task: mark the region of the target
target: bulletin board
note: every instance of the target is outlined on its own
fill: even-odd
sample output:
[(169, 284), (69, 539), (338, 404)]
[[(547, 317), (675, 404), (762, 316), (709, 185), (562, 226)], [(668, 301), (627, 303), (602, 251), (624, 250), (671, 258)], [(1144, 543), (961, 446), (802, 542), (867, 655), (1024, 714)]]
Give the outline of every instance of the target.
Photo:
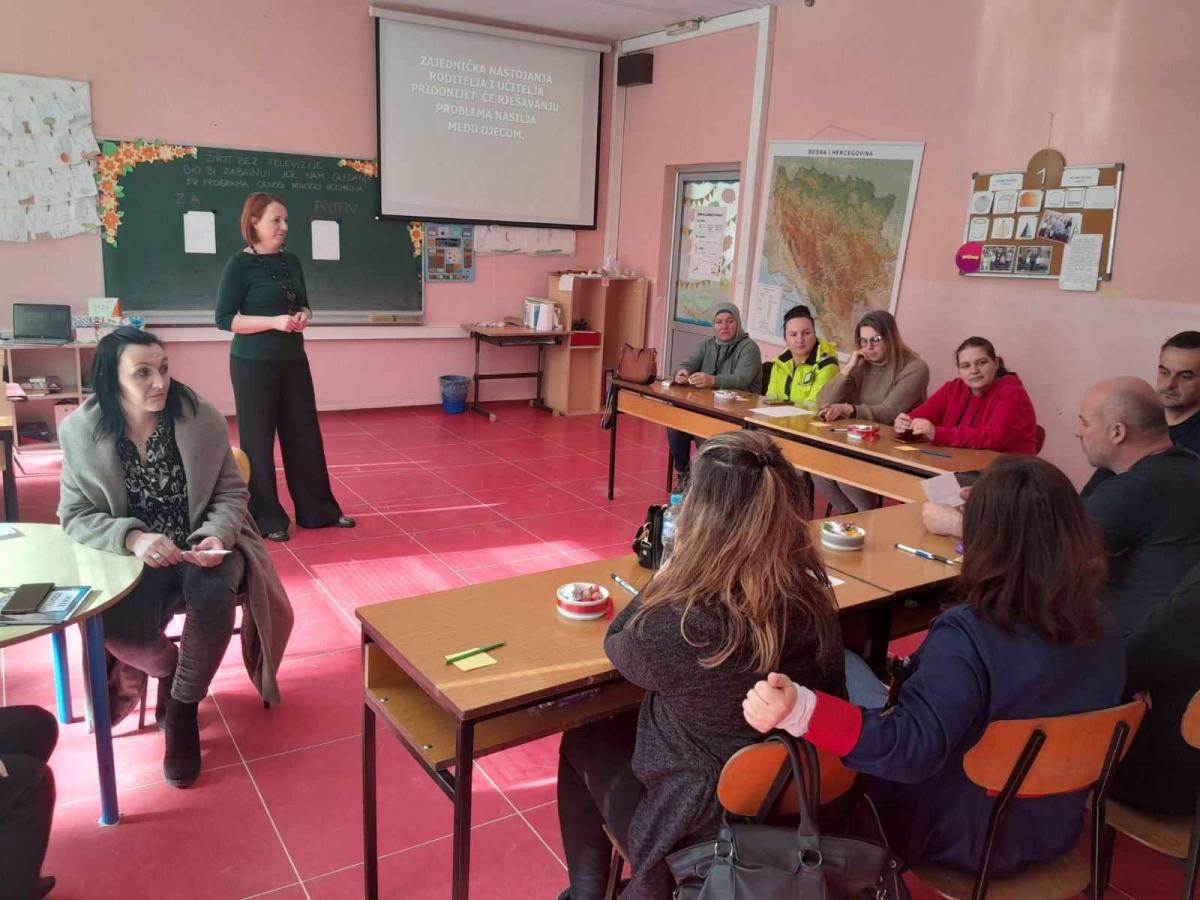
[(1068, 243), (1076, 234), (1101, 235), (1099, 280), (1112, 280), (1117, 221), (1124, 163), (1066, 166), (1061, 153), (1047, 149), (1035, 154), (1025, 171), (977, 172), (972, 174), (963, 241), (983, 244), (979, 271), (964, 273), (970, 277), (1008, 277), (1058, 279)]
[(285, 247), (300, 258), (316, 324), (368, 323), (384, 314), (418, 322), (423, 311), (421, 224), (377, 219), (377, 165), (374, 161), (248, 150), (166, 144), (159, 141), (103, 141), (97, 164), (105, 296), (121, 298), (124, 313), (145, 315), (151, 323), (212, 324), (219, 281), (228, 259), (245, 246), (239, 227), (242, 207), (248, 193), (263, 190), (280, 197), (288, 207), (290, 225)]

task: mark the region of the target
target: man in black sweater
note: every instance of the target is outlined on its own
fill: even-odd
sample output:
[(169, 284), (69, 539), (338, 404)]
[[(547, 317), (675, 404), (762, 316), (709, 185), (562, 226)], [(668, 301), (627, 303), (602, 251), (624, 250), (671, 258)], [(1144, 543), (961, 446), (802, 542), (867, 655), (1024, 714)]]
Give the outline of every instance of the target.
[(1141, 379), (1123, 378), (1099, 383), (1086, 393), (1081, 404), (1077, 433), (1089, 462), (1114, 474), (1084, 495), (1084, 505), (1097, 527), (1108, 558), (1108, 572), (1102, 596), (1126, 638), (1140, 631), (1187, 573), (1200, 562), (1200, 459), (1191, 451), (1172, 444), (1159, 394)]

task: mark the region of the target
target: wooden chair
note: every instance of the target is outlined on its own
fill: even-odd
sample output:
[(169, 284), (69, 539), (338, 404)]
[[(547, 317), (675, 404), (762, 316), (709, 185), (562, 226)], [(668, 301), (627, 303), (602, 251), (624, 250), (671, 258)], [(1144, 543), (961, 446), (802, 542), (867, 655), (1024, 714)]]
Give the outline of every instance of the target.
[[(1117, 830), (1140, 843), (1175, 859), (1186, 860), (1184, 885), (1182, 893), (1183, 900), (1190, 900), (1194, 896), (1200, 864), (1200, 793), (1198, 793), (1194, 815), (1169, 815), (1144, 812), (1115, 800), (1109, 800), (1107, 810), (1107, 825), (1104, 885), (1108, 886), (1112, 863), (1112, 846)], [(1200, 691), (1196, 692), (1188, 704), (1181, 721), (1181, 731), (1183, 738), (1191, 747), (1200, 749)]]
[(1046, 438), (1046, 431), (1044, 427), (1037, 424), (1035, 437), (1036, 445), (1035, 453), (1039, 455), (1044, 446)]
[[(1103, 883), (1103, 844), (1107, 793), (1112, 774), (1141, 723), (1147, 706), (1141, 699), (1117, 707), (1085, 713), (1041, 719), (993, 721), (977, 744), (964, 756), (964, 771), (972, 782), (997, 796), (988, 825), (984, 855), (976, 874), (938, 866), (914, 866), (912, 871), (927, 885), (942, 896), (954, 900), (990, 898), (994, 900), (1059, 900), (1087, 892), (1090, 897), (1099, 896), (1095, 886)], [(1057, 859), (1040, 863), (1005, 878), (992, 877), (991, 871), (1007, 815), (1014, 799), (1074, 793), (1088, 789), (1094, 790), (1090, 861), (1082, 859), (1074, 850)]]
[[(759, 817), (797, 815), (799, 811), (795, 791), (790, 789), (792, 778), (791, 764), (785, 747), (777, 743), (761, 743), (748, 746), (736, 752), (724, 765), (717, 785), (717, 797), (723, 808), (733, 815), (744, 817)], [(840, 759), (824, 750), (817, 749), (820, 797), (822, 804), (836, 800), (850, 791), (858, 774), (843, 765)], [(623, 871), (628, 855), (606, 827), (613, 851), (605, 900), (615, 900)]]
[[(244, 482), (249, 485), (251, 470), (250, 461), (244, 451), (237, 447), (231, 448), (235, 464)], [(140, 700), (139, 719), (139, 730), (144, 729), (145, 725), (149, 677), (143, 683)], [(240, 623), (233, 629), (233, 635), (240, 635), (242, 630)], [(171, 635), (170, 640), (178, 644), (181, 639), (181, 635)], [(264, 708), (269, 709), (270, 703), (264, 700)]]

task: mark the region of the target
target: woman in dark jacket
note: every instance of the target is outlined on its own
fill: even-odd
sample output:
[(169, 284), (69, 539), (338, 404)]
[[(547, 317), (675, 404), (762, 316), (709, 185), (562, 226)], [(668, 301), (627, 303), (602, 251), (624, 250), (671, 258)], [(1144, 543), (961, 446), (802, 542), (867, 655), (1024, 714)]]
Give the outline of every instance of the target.
[[(721, 815), (715, 789), (723, 765), (733, 753), (756, 740), (754, 731), (738, 715), (742, 698), (760, 674), (777, 667), (834, 695), (844, 694), (843, 652), (833, 593), (807, 526), (808, 502), (800, 477), (769, 439), (757, 432), (738, 431), (707, 440), (695, 461), (692, 480), (679, 514), (674, 553), (652, 583), (612, 622), (604, 647), (620, 674), (648, 691), (637, 715), (619, 716), (563, 735), (558, 780), (559, 814), (571, 883), (561, 898), (599, 900), (604, 892), (611, 849), (602, 829), (606, 823), (630, 854), (634, 872), (623, 899), (670, 898), (674, 886), (663, 858), (677, 846), (716, 835)], [(760, 540), (768, 530), (779, 540)]]
[[(1120, 701), (1126, 673), (1120, 635), (1097, 600), (1104, 558), (1071, 482), (1057, 468), (1036, 458), (1012, 457), (996, 461), (973, 488), (964, 513), (964, 563), (958, 586), (962, 604), (938, 617), (914, 660), (891, 708), (867, 710), (772, 674), (749, 693), (744, 704), (745, 719), (763, 733), (777, 726), (842, 756), (849, 767), (873, 777), (869, 792), (876, 802), (890, 843), (908, 864), (938, 864), (973, 872), (980, 865), (993, 798), (965, 776), (962, 759), (993, 721), (1066, 715), (1110, 707)], [(1010, 810), (994, 864), (994, 874), (1003, 876), (1031, 864), (1063, 855), (1077, 843), (1083, 821), (1084, 792), (1076, 794), (1016, 800)]]

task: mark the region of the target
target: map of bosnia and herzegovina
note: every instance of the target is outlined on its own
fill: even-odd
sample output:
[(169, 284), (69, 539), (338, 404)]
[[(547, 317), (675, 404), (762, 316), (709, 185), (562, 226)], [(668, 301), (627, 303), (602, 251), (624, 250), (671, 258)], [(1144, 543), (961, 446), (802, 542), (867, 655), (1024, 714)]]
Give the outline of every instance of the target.
[[(906, 201), (905, 194), (881, 189), (880, 181), (906, 184), (913, 165), (907, 160), (875, 160), (866, 161), (808, 160), (791, 165), (779, 165), (774, 169), (763, 250), (764, 269), (776, 284), (782, 281), (786, 299), (808, 304), (817, 318), (820, 332), (846, 346), (854, 324), (868, 308), (888, 308)], [(857, 166), (868, 176), (853, 173)], [(784, 303), (781, 314), (793, 303)], [(895, 166), (896, 172), (882, 171)]]

